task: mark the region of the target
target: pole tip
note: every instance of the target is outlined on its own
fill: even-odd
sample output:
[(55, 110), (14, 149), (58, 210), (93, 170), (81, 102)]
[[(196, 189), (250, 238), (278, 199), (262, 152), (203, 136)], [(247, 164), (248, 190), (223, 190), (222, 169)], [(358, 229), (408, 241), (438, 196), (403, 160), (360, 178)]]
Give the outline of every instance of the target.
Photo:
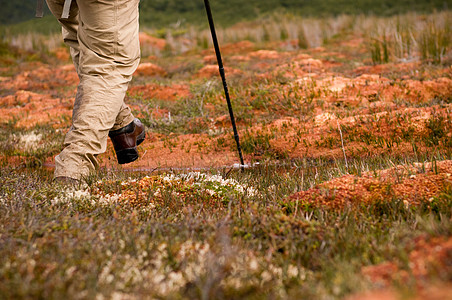
[(236, 169), (246, 169), (258, 166), (259, 165), (261, 164), (258, 162), (255, 163), (251, 164), (241, 164), (237, 163), (233, 165), (233, 168)]

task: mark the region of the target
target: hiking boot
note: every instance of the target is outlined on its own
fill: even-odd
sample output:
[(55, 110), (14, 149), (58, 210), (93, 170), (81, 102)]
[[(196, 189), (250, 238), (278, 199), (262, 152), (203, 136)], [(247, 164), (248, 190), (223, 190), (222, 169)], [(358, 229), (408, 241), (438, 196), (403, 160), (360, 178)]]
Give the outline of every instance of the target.
[(124, 164), (132, 162), (138, 159), (138, 155), (137, 146), (143, 142), (145, 138), (145, 130), (144, 126), (139, 119), (135, 118), (133, 122), (122, 128), (109, 132), (109, 136), (113, 144), (116, 153), (117, 159), (119, 164)]

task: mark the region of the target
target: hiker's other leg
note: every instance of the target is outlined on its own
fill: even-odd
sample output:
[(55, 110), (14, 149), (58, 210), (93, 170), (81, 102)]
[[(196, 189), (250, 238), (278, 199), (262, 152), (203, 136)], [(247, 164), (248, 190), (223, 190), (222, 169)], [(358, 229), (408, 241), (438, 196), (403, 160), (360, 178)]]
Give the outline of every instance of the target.
[(99, 167), (96, 156), (106, 151), (107, 139), (109, 130), (122, 127), (132, 122), (134, 118), (129, 109), (123, 102), (128, 85), (139, 62), (140, 52), (138, 34), (138, 8), (139, 0), (119, 0), (115, 1), (99, 0), (77, 0), (79, 11), (79, 17), (78, 40), (80, 49), (79, 66), (78, 70), (80, 81), (78, 88), (77, 97), (73, 112), (73, 124), (65, 139), (65, 148), (55, 159), (56, 164), (55, 177), (64, 176), (78, 179)]
[(70, 47), (70, 51), (73, 62), (75, 66), (76, 70), (78, 70), (79, 60), (79, 44), (77, 36), (78, 26), (78, 9), (77, 2), (74, 0), (71, 3), (69, 18), (65, 19), (61, 19), (64, 4), (64, 0), (46, 0), (48, 6), (52, 13), (57, 19), (62, 26), (62, 34), (64, 42)]

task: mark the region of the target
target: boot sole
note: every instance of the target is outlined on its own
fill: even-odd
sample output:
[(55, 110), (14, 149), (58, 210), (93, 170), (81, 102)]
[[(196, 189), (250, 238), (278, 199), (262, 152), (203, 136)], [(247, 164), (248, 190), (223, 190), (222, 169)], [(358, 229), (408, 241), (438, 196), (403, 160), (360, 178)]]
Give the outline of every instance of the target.
[(119, 164), (126, 164), (134, 161), (138, 159), (139, 155), (136, 147), (132, 148), (130, 148), (121, 150), (116, 153), (117, 155), (117, 159)]

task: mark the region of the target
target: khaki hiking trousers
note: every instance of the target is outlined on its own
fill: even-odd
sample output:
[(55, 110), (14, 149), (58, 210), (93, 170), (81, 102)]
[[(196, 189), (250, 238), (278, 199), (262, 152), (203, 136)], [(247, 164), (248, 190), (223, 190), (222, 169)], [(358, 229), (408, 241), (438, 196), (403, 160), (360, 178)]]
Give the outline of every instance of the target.
[(81, 179), (99, 167), (96, 155), (106, 152), (108, 132), (123, 127), (132, 122), (134, 118), (129, 107), (123, 102), (130, 80), (139, 63), (140, 58), (138, 12), (139, 0), (72, 0), (68, 18), (62, 18), (63, 9), (65, 0), (46, 0), (49, 8), (62, 26), (62, 30), (64, 42), (70, 47), (71, 56), (80, 80), (76, 94), (72, 117), (72, 125), (64, 140), (64, 148), (60, 154), (55, 157), (55, 177), (65, 176), (76, 179)]

